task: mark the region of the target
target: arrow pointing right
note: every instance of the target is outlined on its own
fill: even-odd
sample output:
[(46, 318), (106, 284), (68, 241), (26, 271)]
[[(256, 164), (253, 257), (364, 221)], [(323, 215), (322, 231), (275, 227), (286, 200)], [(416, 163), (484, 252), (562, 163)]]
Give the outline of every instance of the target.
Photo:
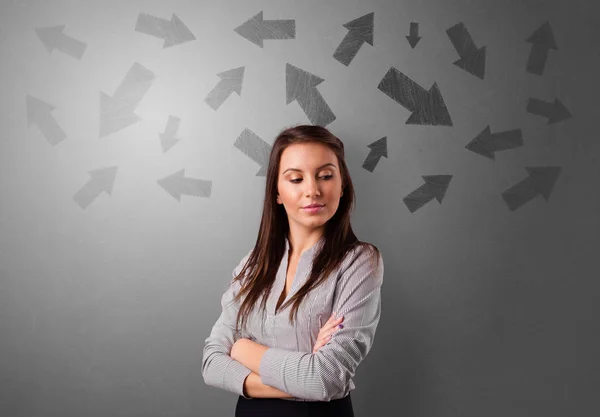
[(83, 209), (87, 208), (102, 192), (111, 195), (118, 167), (116, 166), (93, 170), (88, 172), (90, 174), (91, 178), (81, 189), (77, 191), (73, 198), (74, 201)]
[(145, 13), (140, 13), (134, 30), (139, 32), (163, 39), (164, 38), (163, 49), (169, 47), (191, 41), (196, 39), (192, 33), (179, 18), (173, 13), (170, 21), (166, 19), (159, 18)]
[(549, 119), (548, 120), (547, 124), (551, 124), (571, 118), (573, 116), (566, 107), (556, 98), (553, 103), (534, 98), (529, 98), (526, 111), (532, 114), (543, 116)]
[(241, 96), (241, 92), (245, 67), (242, 66), (223, 72), (217, 74), (222, 80), (211, 90), (205, 99), (205, 101), (213, 110), (217, 110), (228, 97), (234, 92)]
[(422, 177), (426, 184), (424, 184), (406, 196), (403, 201), (408, 208), (410, 212), (414, 212), (435, 198), (441, 204), (446, 192), (452, 177), (452, 175), (428, 175)]
[(514, 186), (502, 193), (502, 197), (511, 211), (515, 210), (534, 198), (539, 194), (543, 196), (546, 201), (548, 201), (554, 185), (561, 171), (561, 167), (526, 167), (529, 176)]

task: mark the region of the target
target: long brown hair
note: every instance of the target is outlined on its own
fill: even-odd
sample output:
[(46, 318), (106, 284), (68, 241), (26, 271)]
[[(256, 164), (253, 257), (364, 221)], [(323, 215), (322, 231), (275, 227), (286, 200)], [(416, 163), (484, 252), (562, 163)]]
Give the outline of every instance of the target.
[(281, 154), (290, 145), (300, 143), (318, 143), (328, 146), (336, 155), (339, 162), (343, 191), (337, 211), (325, 225), (324, 232), (324, 242), (319, 252), (315, 254), (311, 272), (307, 281), (280, 309), (286, 308), (289, 304), (294, 303), (289, 315), (289, 320), (293, 321), (296, 317), (298, 309), (304, 297), (314, 288), (323, 283), (342, 261), (348, 252), (359, 246), (372, 251), (375, 266), (379, 255), (379, 249), (374, 245), (358, 240), (351, 227), (350, 216), (355, 204), (355, 193), (345, 160), (344, 146), (341, 140), (324, 127), (309, 125), (298, 125), (282, 130), (275, 139), (269, 158), (262, 217), (256, 243), (246, 263), (232, 282), (238, 280), (242, 282), (241, 288), (233, 300), (234, 304), (246, 295), (239, 309), (236, 321), (236, 333), (241, 317), (244, 328), (249, 313), (254, 307), (259, 297), (263, 296), (261, 308), (265, 310), (267, 299), (275, 280), (276, 274), (285, 251), (285, 241), (289, 231), (288, 217), (284, 207), (276, 203), (278, 178)]

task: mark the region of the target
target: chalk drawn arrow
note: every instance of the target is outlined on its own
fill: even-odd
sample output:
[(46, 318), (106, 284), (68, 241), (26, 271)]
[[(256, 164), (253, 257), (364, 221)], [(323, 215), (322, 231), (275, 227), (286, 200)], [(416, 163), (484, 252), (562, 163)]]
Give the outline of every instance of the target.
[(179, 128), (180, 122), (180, 118), (170, 115), (166, 125), (165, 132), (159, 134), (159, 137), (163, 153), (165, 153), (173, 147), (180, 139), (175, 137)]
[(60, 25), (56, 26), (35, 28), (35, 32), (50, 54), (56, 49), (76, 59), (80, 60), (82, 57), (86, 49), (86, 44), (74, 38), (64, 34), (63, 31), (66, 25)]
[(523, 146), (522, 134), (521, 129), (516, 129), (495, 133), (491, 133), (489, 124), (485, 129), (476, 136), (465, 148), (482, 156), (495, 160), (495, 152), (512, 149)]
[(378, 164), (382, 156), (388, 158), (387, 149), (387, 137), (383, 137), (367, 146), (371, 149), (364, 162), (363, 163), (362, 167), (372, 173)]
[(420, 36), (419, 38), (419, 23), (415, 22), (411, 22), (410, 25), (410, 31), (408, 36), (406, 36), (407, 39), (412, 49), (414, 49), (417, 44), (421, 38)]
[(270, 40), (295, 39), (295, 20), (264, 20), (262, 11), (234, 29), (234, 31), (251, 42), (263, 48), (263, 40)]
[(551, 27), (549, 22), (546, 22), (529, 37), (525, 41), (532, 44), (532, 45), (527, 64), (527, 72), (538, 75), (542, 75), (544, 71), (548, 55), (550, 49), (558, 50)]
[(225, 71), (217, 74), (221, 79), (213, 89), (209, 93), (205, 99), (205, 101), (213, 110), (217, 110), (230, 95), (234, 92), (239, 96), (241, 96), (241, 92), (245, 67), (240, 67)]
[(117, 166), (113, 166), (94, 170), (88, 172), (92, 178), (74, 195), (73, 200), (84, 210), (103, 192), (109, 195), (111, 195), (118, 167)]
[(170, 20), (157, 17), (144, 13), (140, 13), (136, 22), (135, 31), (156, 37), (164, 40), (163, 45), (163, 49), (169, 47), (192, 41), (196, 39), (193, 34), (181, 20), (177, 15), (173, 14)]
[(483, 79), (485, 75), (485, 69), (486, 47), (477, 48), (471, 36), (463, 23), (461, 22), (445, 30), (459, 56), (461, 58), (453, 63), (455, 65), (481, 79)]
[(185, 169), (181, 169), (173, 174), (156, 181), (164, 190), (177, 200), (181, 201), (181, 195), (187, 195), (199, 197), (211, 197), (212, 180), (205, 180), (188, 177), (185, 176)]
[(252, 130), (245, 128), (236, 140), (234, 146), (241, 151), (260, 166), (260, 168), (254, 176), (266, 176), (272, 146), (257, 135)]
[(510, 210), (514, 211), (538, 195), (542, 195), (546, 201), (548, 201), (555, 183), (561, 171), (561, 167), (526, 167), (529, 176), (514, 186), (502, 193), (502, 197)]
[(551, 124), (571, 118), (573, 116), (566, 107), (556, 98), (553, 103), (534, 98), (529, 98), (526, 110), (529, 113), (545, 117), (548, 119), (547, 124)]
[(336, 117), (316, 87), (324, 81), (324, 79), (292, 65), (288, 63), (286, 66), (286, 105), (296, 100), (313, 125), (325, 126), (334, 121)]
[(345, 36), (333, 55), (334, 58), (345, 66), (349, 65), (356, 55), (358, 51), (365, 42), (373, 46), (374, 18), (374, 13), (370, 13), (344, 24), (344, 28), (348, 29), (349, 31)]
[(402, 199), (410, 212), (414, 212), (435, 198), (441, 204), (447, 190), (452, 177), (452, 175), (428, 175), (422, 177), (425, 183)]
[(407, 120), (405, 124), (434, 125), (441, 125), (452, 126), (452, 121), (436, 82), (428, 91), (399, 71), (393, 67), (391, 67), (380, 82), (377, 88), (413, 113)]
[(54, 118), (51, 113), (56, 108), (54, 106), (28, 94), (27, 93), (26, 101), (27, 126), (35, 124), (49, 143), (53, 146), (55, 146), (66, 138), (66, 134)]

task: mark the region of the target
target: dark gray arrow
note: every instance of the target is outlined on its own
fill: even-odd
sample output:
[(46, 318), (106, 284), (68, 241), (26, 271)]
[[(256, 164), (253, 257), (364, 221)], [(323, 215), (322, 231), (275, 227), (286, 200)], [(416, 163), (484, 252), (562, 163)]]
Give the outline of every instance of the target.
[(150, 35), (162, 39), (164, 39), (163, 48), (165, 48), (195, 40), (196, 38), (180, 19), (174, 14), (172, 14), (171, 20), (163, 19), (144, 13), (140, 13), (136, 22), (135, 31)]
[(546, 201), (548, 201), (554, 185), (561, 171), (561, 167), (526, 167), (529, 176), (514, 186), (502, 193), (502, 197), (511, 211), (515, 210), (534, 198), (538, 195), (542, 195)]
[(26, 94), (26, 101), (27, 126), (36, 125), (49, 143), (53, 146), (55, 146), (66, 138), (66, 134), (58, 124), (51, 113), (56, 107), (28, 94)]
[(365, 42), (373, 46), (374, 18), (374, 13), (370, 13), (349, 22), (343, 25), (349, 31), (344, 38), (334, 53), (333, 57), (338, 61), (347, 67), (354, 58), (361, 47)]
[(403, 201), (411, 213), (416, 211), (427, 203), (435, 198), (441, 204), (446, 192), (452, 177), (452, 175), (430, 175), (426, 176), (421, 176), (426, 183), (421, 186), (406, 196)]
[(170, 115), (167, 124), (166, 128), (164, 133), (159, 133), (160, 142), (164, 154), (175, 145), (181, 139), (175, 138), (180, 124), (180, 118)]
[(269, 159), (272, 147), (252, 131), (246, 128), (242, 132), (236, 140), (234, 146), (248, 156), (252, 160), (258, 164), (260, 168), (254, 176), (266, 176), (269, 162)]
[(407, 120), (405, 124), (434, 125), (441, 125), (452, 126), (452, 121), (436, 83), (428, 91), (419, 85), (402, 73), (393, 67), (391, 67), (380, 82), (377, 88), (413, 113)]
[(181, 195), (187, 195), (201, 197), (211, 197), (212, 180), (207, 180), (197, 179), (189, 177), (185, 177), (185, 169), (181, 169), (175, 173), (159, 180), (157, 182), (161, 187), (177, 200), (181, 202)]
[(35, 28), (36, 33), (50, 54), (55, 49), (56, 49), (76, 59), (80, 60), (86, 49), (86, 44), (76, 39), (62, 33), (66, 25), (58, 25), (58, 26)]
[(516, 129), (492, 134), (489, 125), (476, 136), (465, 148), (495, 161), (495, 154), (494, 152), (512, 149), (523, 146), (522, 134), (521, 129)]
[(551, 124), (571, 118), (573, 116), (566, 107), (557, 99), (552, 102), (547, 102), (539, 99), (529, 98), (526, 110), (529, 113), (549, 118), (547, 124)]
[(155, 77), (154, 73), (140, 64), (136, 62), (130, 69), (112, 97), (100, 91), (100, 138), (127, 127), (141, 120), (134, 112), (139, 103), (150, 87)]
[(213, 110), (217, 110), (226, 99), (234, 92), (241, 96), (241, 92), (245, 67), (239, 67), (223, 72), (217, 74), (222, 80), (211, 90), (205, 99), (205, 101)]
[(295, 20), (263, 20), (263, 13), (262, 11), (233, 30), (243, 37), (262, 48), (264, 40), (268, 40), (295, 39)]
[(73, 196), (74, 201), (83, 209), (90, 205), (103, 191), (110, 196), (111, 194), (118, 167), (115, 166), (93, 170), (88, 172), (92, 178)]
[(486, 47), (477, 48), (472, 38), (466, 28), (464, 24), (461, 22), (446, 30), (446, 32), (461, 59), (454, 62), (454, 65), (482, 79), (485, 77), (485, 69)]
[(543, 74), (549, 50), (551, 49), (558, 50), (557, 46), (555, 42), (553, 33), (549, 22), (546, 22), (539, 28), (525, 41), (533, 44), (530, 53), (527, 64), (527, 72), (539, 75)]
[(379, 161), (382, 156), (388, 158), (387, 149), (387, 137), (382, 137), (382, 138), (368, 145), (371, 150), (363, 163), (362, 167), (370, 172), (373, 172)]
[(325, 80), (317, 76), (292, 65), (288, 63), (286, 66), (286, 105), (296, 100), (313, 125), (325, 126), (334, 121), (336, 117), (333, 113), (330, 108), (316, 88), (316, 87)]
[(414, 49), (417, 44), (421, 38), (421, 37), (418, 36), (419, 28), (419, 24), (415, 22), (411, 22), (410, 27), (410, 35), (406, 37), (409, 43), (413, 49)]

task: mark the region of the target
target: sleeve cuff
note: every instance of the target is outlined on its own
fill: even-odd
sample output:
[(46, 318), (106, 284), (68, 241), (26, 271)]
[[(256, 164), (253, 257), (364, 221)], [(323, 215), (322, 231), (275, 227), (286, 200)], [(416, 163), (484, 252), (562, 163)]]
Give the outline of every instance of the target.
[(276, 348), (271, 347), (264, 352), (259, 367), (259, 373), (263, 384), (274, 387), (285, 392), (290, 392), (284, 377), (286, 373), (287, 363), (289, 363), (291, 367), (295, 363), (297, 364), (300, 359), (308, 353), (304, 352), (299, 352)]
[(244, 394), (244, 382), (246, 378), (252, 371), (252, 370), (243, 365), (239, 362), (235, 360), (232, 360), (225, 370), (223, 376), (223, 388), (226, 390), (237, 393), (247, 399), (253, 399), (245, 395)]

